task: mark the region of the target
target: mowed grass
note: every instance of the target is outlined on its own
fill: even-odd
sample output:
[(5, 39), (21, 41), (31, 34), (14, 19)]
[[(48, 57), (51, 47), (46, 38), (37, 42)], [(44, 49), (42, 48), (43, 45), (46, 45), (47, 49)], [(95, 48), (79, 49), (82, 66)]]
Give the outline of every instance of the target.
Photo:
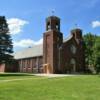
[[(0, 100), (100, 100), (100, 76), (98, 75), (85, 75), (61, 77), (56, 78), (40, 77), (25, 75), (27, 76), (5, 76), (6, 77), (1, 76), (0, 77), (1, 79), (2, 77), (5, 79), (3, 80), (0, 80)], [(24, 80), (13, 80), (14, 78), (15, 77), (15, 79), (20, 79), (24, 77)], [(13, 81), (3, 81), (5, 80), (9, 80), (8, 79)], [(14, 77), (12, 78), (10, 77)]]

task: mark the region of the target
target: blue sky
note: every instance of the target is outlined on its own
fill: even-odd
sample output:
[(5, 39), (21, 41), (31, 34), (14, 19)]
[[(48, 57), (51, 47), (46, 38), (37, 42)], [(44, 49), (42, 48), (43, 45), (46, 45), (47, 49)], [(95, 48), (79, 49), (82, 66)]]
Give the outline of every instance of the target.
[(6, 16), (9, 26), (12, 38), (13, 38), (14, 45), (14, 49), (15, 51), (35, 45), (39, 44), (42, 42), (42, 38), (43, 34), (45, 31), (45, 18), (51, 15), (52, 15), (52, 10), (54, 10), (56, 16), (60, 17), (61, 21), (61, 32), (63, 33), (64, 37), (65, 38), (69, 36), (70, 34), (70, 30), (74, 28), (75, 28), (75, 24), (77, 24), (77, 26), (83, 30), (83, 34), (88, 33), (86, 32), (91, 32), (95, 34), (100, 35), (100, 0), (0, 0), (0, 13), (1, 17), (2, 15)]

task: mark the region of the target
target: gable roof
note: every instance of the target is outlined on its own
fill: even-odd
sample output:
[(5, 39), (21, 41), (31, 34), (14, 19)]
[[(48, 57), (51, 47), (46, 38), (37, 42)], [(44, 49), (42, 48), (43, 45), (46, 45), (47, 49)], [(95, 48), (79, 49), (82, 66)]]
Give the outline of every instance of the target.
[(19, 51), (15, 53), (14, 54), (14, 58), (17, 59), (30, 58), (32, 57), (43, 56), (43, 45), (42, 44), (40, 45), (36, 45), (30, 48), (25, 49), (21, 51)]
[[(14, 54), (14, 58), (17, 59), (21, 59), (34, 57), (43, 56), (43, 44), (39, 44), (41, 45), (36, 45), (30, 48), (25, 49), (21, 51), (19, 51), (15, 53)], [(69, 37), (63, 40), (63, 43), (68, 42), (71, 38), (72, 40), (72, 35), (69, 36)]]
[(70, 36), (63, 40), (63, 43), (67, 42), (72, 39), (73, 36), (71, 34)]

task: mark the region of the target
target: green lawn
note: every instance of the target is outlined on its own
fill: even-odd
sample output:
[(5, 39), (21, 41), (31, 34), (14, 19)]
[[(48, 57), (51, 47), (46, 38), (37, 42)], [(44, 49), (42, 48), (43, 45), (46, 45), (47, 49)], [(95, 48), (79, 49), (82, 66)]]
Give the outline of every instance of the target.
[[(1, 73), (0, 78), (0, 100), (100, 100), (100, 76), (94, 75), (86, 75), (74, 76), (70, 76), (61, 78), (55, 78), (39, 77), (28, 75), (23, 74), (15, 75), (17, 74), (11, 75), (2, 75)], [(14, 79), (25, 79), (23, 80), (13, 80)], [(5, 80), (12, 80), (14, 81), (3, 81)]]

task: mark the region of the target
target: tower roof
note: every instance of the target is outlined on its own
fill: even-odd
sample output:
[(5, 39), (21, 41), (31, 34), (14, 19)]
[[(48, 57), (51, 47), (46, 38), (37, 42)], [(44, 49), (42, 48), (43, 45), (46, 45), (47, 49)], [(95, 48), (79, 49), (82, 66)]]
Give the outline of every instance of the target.
[(80, 28), (75, 28), (71, 30), (71, 32), (82, 31)]
[(46, 18), (46, 31), (51, 30), (56, 30), (60, 31), (60, 18), (56, 16), (50, 16)]
[(60, 18), (56, 16), (53, 15), (48, 17), (47, 16), (46, 20), (52, 20), (50, 19), (56, 20), (60, 20)]

